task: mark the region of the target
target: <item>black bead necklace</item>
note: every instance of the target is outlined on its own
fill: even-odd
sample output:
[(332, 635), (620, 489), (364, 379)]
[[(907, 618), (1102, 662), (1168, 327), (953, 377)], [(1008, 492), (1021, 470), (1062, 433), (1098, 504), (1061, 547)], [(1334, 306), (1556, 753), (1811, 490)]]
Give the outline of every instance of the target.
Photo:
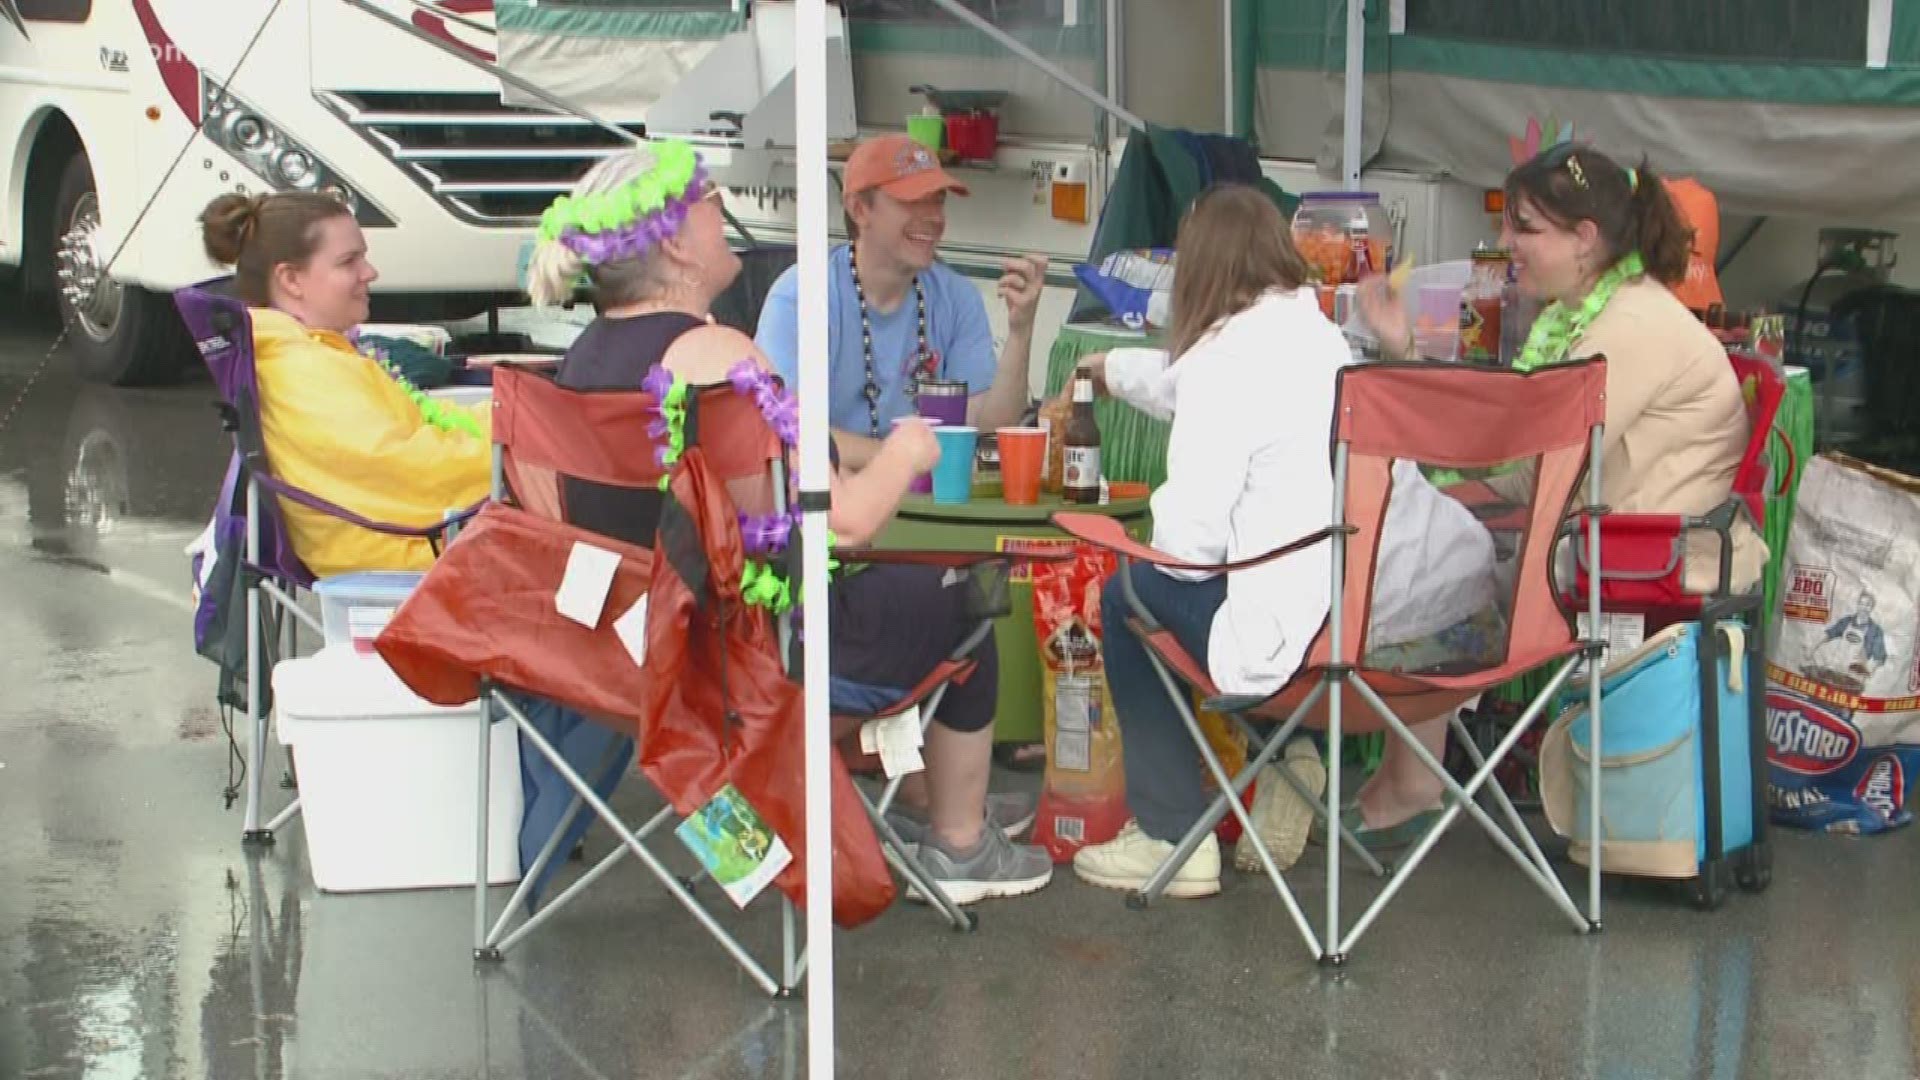
[[(881, 436), (878, 406), (881, 389), (877, 381), (869, 310), (861, 280), (854, 247), (849, 246), (849, 265), (859, 307), (863, 345), (865, 383), (864, 394), (869, 411), (871, 436), (877, 439)], [(931, 356), (927, 335), (926, 301), (923, 287), (917, 274), (913, 279), (917, 313), (917, 350), (913, 362), (916, 367)], [(906, 390), (910, 398), (918, 395), (918, 372), (909, 370)]]

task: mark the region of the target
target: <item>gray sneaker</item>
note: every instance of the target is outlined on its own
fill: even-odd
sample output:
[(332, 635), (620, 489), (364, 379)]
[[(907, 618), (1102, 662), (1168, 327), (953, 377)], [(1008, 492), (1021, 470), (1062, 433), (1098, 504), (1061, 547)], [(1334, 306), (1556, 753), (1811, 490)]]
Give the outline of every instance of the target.
[[(973, 852), (965, 854), (950, 853), (934, 837), (914, 848), (914, 855), (922, 868), (957, 905), (968, 905), (985, 899), (1019, 896), (1038, 891), (1050, 882), (1053, 872), (1052, 860), (1043, 848), (1013, 844), (1000, 829), (990, 826), (983, 830), (981, 842)], [(918, 889), (910, 886), (907, 893), (910, 900), (925, 902)]]
[[(1013, 839), (1023, 835), (1032, 825), (1037, 815), (1038, 794), (1023, 792), (989, 793), (986, 800), (987, 822)], [(897, 804), (886, 813), (886, 820), (907, 845), (923, 843), (930, 825), (923, 811)]]

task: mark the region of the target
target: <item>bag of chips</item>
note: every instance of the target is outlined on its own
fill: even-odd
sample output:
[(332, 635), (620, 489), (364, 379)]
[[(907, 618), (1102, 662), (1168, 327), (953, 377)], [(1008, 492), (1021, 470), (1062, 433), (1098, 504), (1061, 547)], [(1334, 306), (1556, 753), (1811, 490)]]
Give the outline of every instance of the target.
[(1033, 576), (1033, 610), (1042, 670), (1043, 736), (1047, 749), (1047, 763), (1033, 842), (1045, 847), (1056, 862), (1067, 862), (1080, 847), (1113, 839), (1128, 818), (1119, 724), (1103, 666), (1100, 596), (1106, 580), (1118, 569), (1116, 556), (1086, 544), (1078, 544), (1072, 560), (1034, 565)]

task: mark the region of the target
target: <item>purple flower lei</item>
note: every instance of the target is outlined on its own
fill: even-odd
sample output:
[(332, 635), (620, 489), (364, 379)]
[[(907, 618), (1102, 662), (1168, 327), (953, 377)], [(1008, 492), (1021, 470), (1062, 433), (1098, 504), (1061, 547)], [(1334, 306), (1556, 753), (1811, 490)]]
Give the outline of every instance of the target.
[(588, 264), (595, 265), (642, 256), (654, 247), (678, 233), (692, 209), (700, 202), (708, 176), (702, 164), (695, 168), (691, 179), (680, 195), (668, 198), (659, 210), (636, 217), (631, 223), (618, 228), (589, 233), (570, 226), (559, 237), (560, 242)]
[[(739, 362), (728, 372), (728, 380), (737, 393), (752, 398), (763, 417), (783, 444), (790, 449), (797, 445), (799, 421), (797, 400), (780, 386), (774, 375), (748, 359)], [(801, 513), (796, 509), (784, 514), (738, 515), (744, 549), (750, 556), (765, 558), (785, 550), (794, 530), (800, 523)]]

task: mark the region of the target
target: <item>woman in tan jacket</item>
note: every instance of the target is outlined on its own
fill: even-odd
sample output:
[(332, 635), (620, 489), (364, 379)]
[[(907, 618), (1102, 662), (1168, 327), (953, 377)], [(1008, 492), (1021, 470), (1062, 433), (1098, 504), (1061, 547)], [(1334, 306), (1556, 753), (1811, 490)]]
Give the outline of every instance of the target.
[[(1722, 346), (1669, 290), (1686, 278), (1691, 238), (1663, 184), (1644, 167), (1630, 170), (1591, 148), (1564, 143), (1519, 166), (1507, 177), (1503, 246), (1512, 252), (1520, 292), (1547, 303), (1514, 366), (1524, 369), (1603, 354), (1607, 361), (1607, 409), (1602, 467), (1604, 504), (1614, 511), (1703, 515), (1726, 502), (1750, 428), (1740, 389)], [(1386, 759), (1347, 817), (1363, 840), (1381, 846), (1416, 840), (1435, 811), (1442, 787), (1410, 754), (1391, 743)], [(1380, 340), (1401, 357), (1413, 356), (1413, 327), (1383, 278), (1365, 283), (1360, 296), (1363, 314)], [(1732, 585), (1742, 591), (1757, 581), (1768, 557), (1763, 540), (1743, 519), (1735, 520)], [(1687, 584), (1701, 592), (1717, 585), (1720, 540), (1710, 533), (1694, 533), (1687, 546)], [(1430, 724), (1440, 739), (1428, 748), (1440, 756), (1445, 732)]]

